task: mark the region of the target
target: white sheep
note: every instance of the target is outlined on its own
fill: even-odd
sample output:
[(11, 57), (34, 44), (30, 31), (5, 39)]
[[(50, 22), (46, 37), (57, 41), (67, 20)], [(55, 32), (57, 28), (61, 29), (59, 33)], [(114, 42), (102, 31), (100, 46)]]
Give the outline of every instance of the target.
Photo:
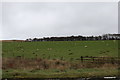
[(89, 46), (84, 46), (86, 48)]
[(38, 51), (40, 49), (35, 49)]
[(116, 42), (116, 40), (113, 40), (113, 42)]

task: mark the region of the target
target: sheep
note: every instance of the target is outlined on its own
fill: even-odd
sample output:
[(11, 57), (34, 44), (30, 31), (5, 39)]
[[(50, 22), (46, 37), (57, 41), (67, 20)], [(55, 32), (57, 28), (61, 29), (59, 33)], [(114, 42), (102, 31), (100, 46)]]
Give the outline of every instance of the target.
[(113, 42), (116, 42), (116, 40), (113, 40)]
[(86, 48), (89, 46), (84, 46)]
[(35, 49), (38, 51), (40, 49)]
[(48, 48), (47, 50), (52, 50), (52, 48)]

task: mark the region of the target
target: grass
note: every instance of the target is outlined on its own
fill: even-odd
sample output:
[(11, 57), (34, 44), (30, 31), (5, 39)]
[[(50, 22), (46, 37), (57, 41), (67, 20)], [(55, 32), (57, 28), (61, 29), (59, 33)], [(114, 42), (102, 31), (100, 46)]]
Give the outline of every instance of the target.
[(109, 69), (111, 70), (96, 68), (89, 68), (87, 69), (86, 67), (85, 69), (69, 70), (69, 69), (65, 71), (61, 72), (60, 70), (54, 69), (40, 70), (36, 70), (33, 72), (32, 72), (29, 70), (22, 70), (18, 69), (18, 70), (13, 69), (12, 71), (12, 69), (4, 70), (3, 73), (3, 78), (66, 78), (70, 77), (68, 78), (84, 77), (97, 77), (112, 76), (118, 76), (117, 73), (118, 75), (118, 70), (116, 69)]
[[(107, 41), (58, 41), (54, 42), (56, 41), (46, 42), (4, 42), (2, 43), (3, 53), (3, 57), (12, 57), (21, 56), (27, 58), (35, 58), (37, 57), (51, 59), (60, 59), (62, 58), (66, 60), (71, 60), (69, 59), (73, 58), (73, 60), (77, 58), (80, 58), (80, 56), (118, 56), (118, 41), (109, 40)], [(84, 47), (87, 46), (87, 48)]]
[[(2, 45), (2, 55), (3, 59), (6, 59), (7, 59), (5, 63), (5, 60), (3, 62), (3, 66), (8, 68), (4, 69), (3, 70), (3, 78), (45, 78), (63, 78), (70, 77), (68, 78), (81, 77), (94, 77), (113, 76), (117, 76), (118, 74), (118, 70), (116, 66), (110, 64), (104, 65), (101, 66), (101, 65), (88, 64), (84, 64), (84, 66), (82, 67), (80, 67), (81, 63), (80, 64), (78, 60), (75, 60), (79, 58), (82, 56), (112, 56), (116, 57), (120, 56), (118, 54), (120, 48), (118, 48), (120, 43), (118, 43), (118, 40), (107, 40), (103, 41), (104, 40), (100, 41), (56, 41), (38, 42), (3, 42)], [(42, 66), (43, 68), (46, 64), (50, 67), (47, 69), (40, 69), (42, 68), (36, 69), (37, 65), (42, 65)], [(38, 62), (34, 61), (35, 58), (42, 59), (43, 62)], [(22, 61), (25, 64), (21, 64), (21, 63), (19, 59), (18, 61), (18, 57), (22, 57), (23, 58)], [(14, 67), (5, 66), (8, 64), (10, 63), (14, 64)], [(55, 66), (56, 62), (58, 62), (59, 61), (60, 63), (56, 65)], [(22, 67), (23, 68), (19, 67), (16, 68), (16, 66), (20, 66), (21, 65)], [(63, 63), (67, 65), (60, 66), (63, 64)], [(73, 68), (71, 69), (70, 70), (71, 65)], [(77, 67), (75, 70), (74, 67), (78, 66)], [(33, 60), (33, 61), (29, 61), (29, 60)], [(45, 65), (43, 66), (44, 63)], [(45, 59), (45, 63), (44, 62)], [(56, 61), (57, 59), (58, 61)], [(69, 67), (68, 65), (69, 63)], [(26, 62), (27, 61), (29, 62)], [(50, 62), (52, 63), (49, 63)], [(92, 67), (93, 66), (95, 67)], [(100, 67), (97, 67), (98, 66)], [(62, 69), (64, 70), (61, 70)]]

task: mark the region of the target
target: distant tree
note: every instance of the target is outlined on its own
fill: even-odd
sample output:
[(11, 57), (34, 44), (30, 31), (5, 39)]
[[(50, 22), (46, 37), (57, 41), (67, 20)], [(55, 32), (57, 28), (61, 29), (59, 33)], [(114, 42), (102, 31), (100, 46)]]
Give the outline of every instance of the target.
[(31, 41), (37, 41), (39, 39), (35, 38)]

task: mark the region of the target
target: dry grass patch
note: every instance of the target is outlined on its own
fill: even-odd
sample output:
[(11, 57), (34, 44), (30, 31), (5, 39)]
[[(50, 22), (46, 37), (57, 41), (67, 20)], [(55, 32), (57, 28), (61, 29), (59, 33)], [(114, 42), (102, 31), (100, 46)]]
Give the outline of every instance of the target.
[(103, 64), (89, 63), (81, 63), (80, 61), (76, 62), (65, 61), (57, 59), (50, 60), (46, 59), (36, 58), (32, 59), (24, 58), (3, 58), (2, 63), (2, 67), (4, 70), (7, 69), (25, 69), (34, 70), (32, 69), (36, 70), (53, 69), (60, 69), (58, 70), (64, 71), (66, 69), (75, 69), (90, 68), (104, 68), (102, 69), (114, 68), (114, 69), (119, 67), (118, 64), (107, 63)]

